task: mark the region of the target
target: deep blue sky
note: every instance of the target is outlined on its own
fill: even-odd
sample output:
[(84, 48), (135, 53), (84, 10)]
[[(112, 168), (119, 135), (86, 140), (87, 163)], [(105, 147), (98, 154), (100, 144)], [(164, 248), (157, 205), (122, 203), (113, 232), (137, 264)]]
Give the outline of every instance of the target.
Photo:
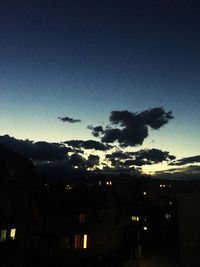
[[(143, 145), (144, 149), (154, 147), (166, 150), (178, 157), (193, 156), (199, 154), (200, 112), (200, 48), (200, 5), (194, 1), (102, 1), (98, 0), (40, 1), (7, 0), (0, 3), (0, 87), (1, 103), (0, 107), (1, 135), (7, 134), (22, 139), (54, 141), (62, 141), (72, 139), (92, 139), (91, 132), (86, 128), (88, 124), (96, 125), (107, 125), (110, 111), (126, 109), (135, 112), (139, 112), (149, 108), (163, 106), (167, 111), (171, 110), (175, 118), (161, 130), (152, 132)], [(81, 123), (72, 124), (60, 122), (57, 116), (67, 116), (77, 119), (82, 119)]]

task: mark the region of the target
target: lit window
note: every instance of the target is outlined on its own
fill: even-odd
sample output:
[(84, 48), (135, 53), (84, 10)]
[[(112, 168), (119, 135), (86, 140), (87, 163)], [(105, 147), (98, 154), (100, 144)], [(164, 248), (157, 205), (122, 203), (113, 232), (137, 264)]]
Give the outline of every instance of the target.
[(132, 216), (132, 220), (135, 221), (139, 221), (139, 216)]
[(73, 189), (73, 186), (68, 184), (67, 186), (66, 184), (66, 190), (69, 190)]
[(102, 181), (100, 181), (98, 183), (100, 187), (102, 185)]
[(164, 216), (166, 219), (170, 219), (171, 215), (169, 214), (164, 214)]
[(172, 205), (172, 201), (169, 201), (169, 204)]
[(6, 240), (7, 230), (1, 230), (0, 241), (2, 242)]
[(106, 181), (106, 185), (111, 186), (112, 185), (112, 181)]
[(143, 195), (147, 195), (147, 192), (145, 191), (144, 190)]
[(160, 184), (160, 188), (161, 187), (164, 185)]
[(74, 242), (75, 249), (87, 249), (88, 247), (88, 235), (86, 234), (77, 234), (79, 235), (75, 235), (75, 244)]
[(143, 228), (144, 231), (147, 231), (148, 229), (147, 225), (146, 227), (145, 225)]
[(83, 248), (86, 249), (87, 247), (87, 236), (88, 235), (84, 234), (83, 241)]
[(14, 240), (16, 235), (16, 229), (11, 229), (10, 234), (10, 239)]
[(87, 217), (87, 215), (83, 213), (79, 215), (79, 222), (82, 223), (86, 223)]

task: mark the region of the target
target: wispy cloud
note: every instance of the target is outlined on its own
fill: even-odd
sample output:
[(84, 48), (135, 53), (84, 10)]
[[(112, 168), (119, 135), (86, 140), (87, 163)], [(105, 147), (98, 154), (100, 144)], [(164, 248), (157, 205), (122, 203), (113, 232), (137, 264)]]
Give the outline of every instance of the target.
[(82, 122), (80, 121), (82, 120), (78, 119), (71, 118), (67, 116), (65, 117), (58, 117), (59, 120), (63, 122), (76, 123)]

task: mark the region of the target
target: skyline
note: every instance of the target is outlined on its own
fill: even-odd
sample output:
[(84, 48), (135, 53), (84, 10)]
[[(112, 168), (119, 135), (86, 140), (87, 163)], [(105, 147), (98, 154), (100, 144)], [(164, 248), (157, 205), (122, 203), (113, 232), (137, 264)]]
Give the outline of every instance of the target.
[[(156, 149), (168, 152), (178, 159), (199, 156), (200, 110), (199, 106), (200, 94), (200, 54), (199, 50), (200, 38), (199, 32), (200, 24), (199, 18), (200, 6), (197, 2), (191, 4), (186, 1), (171, 3), (164, 1), (157, 3), (150, 1), (89, 1), (41, 1), (37, 4), (33, 1), (20, 1), (20, 4), (11, 0), (0, 4), (1, 29), (0, 54), (1, 61), (0, 65), (1, 123), (0, 136), (8, 135), (17, 139), (25, 140), (53, 142), (62, 142), (73, 140), (101, 140), (92, 135), (87, 125), (104, 126), (109, 125), (109, 116), (112, 111), (127, 111), (139, 114), (146, 110), (163, 107), (166, 112), (172, 111), (173, 119), (159, 130), (150, 130), (149, 135), (141, 146), (133, 146), (129, 149), (135, 152), (144, 149)], [(61, 119), (68, 118), (67, 122)]]

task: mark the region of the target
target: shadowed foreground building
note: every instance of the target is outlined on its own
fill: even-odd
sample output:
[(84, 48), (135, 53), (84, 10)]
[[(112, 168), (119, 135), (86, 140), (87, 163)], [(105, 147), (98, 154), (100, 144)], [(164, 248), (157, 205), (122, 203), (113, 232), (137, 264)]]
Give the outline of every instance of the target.
[(198, 266), (198, 257), (200, 237), (199, 224), (200, 186), (198, 182), (191, 182), (153, 179), (149, 177), (111, 176), (105, 176), (99, 175), (76, 180), (37, 180), (31, 162), (14, 152), (0, 145), (0, 158), (1, 162), (0, 177), (0, 250), (1, 258), (0, 267), (28, 267), (53, 266), (61, 267), (98, 266), (121, 267), (150, 266), (157, 266), (194, 267)]
[(180, 253), (181, 267), (195, 267), (200, 266), (199, 252), (200, 250), (200, 192), (189, 192), (179, 193), (178, 196), (178, 205), (179, 229), (180, 249)]
[(26, 255), (27, 243), (29, 237), (29, 233), (28, 229), (30, 213), (31, 197), (34, 174), (34, 170), (31, 162), (18, 154), (8, 149), (2, 145), (0, 145), (0, 215), (0, 245), (1, 261), (0, 266), (23, 266), (24, 259), (24, 255)]
[(123, 266), (124, 262), (130, 259), (134, 245), (133, 243), (127, 246), (126, 239), (127, 230), (132, 224), (129, 214), (126, 209), (122, 199), (108, 187), (93, 187), (85, 185), (78, 185), (66, 184), (59, 189), (51, 189), (43, 190), (36, 195), (34, 200), (35, 206), (32, 227), (32, 238), (31, 243), (32, 245), (30, 258), (31, 262), (35, 262), (35, 266), (39, 266), (45, 264), (49, 266), (57, 264), (61, 266)]

